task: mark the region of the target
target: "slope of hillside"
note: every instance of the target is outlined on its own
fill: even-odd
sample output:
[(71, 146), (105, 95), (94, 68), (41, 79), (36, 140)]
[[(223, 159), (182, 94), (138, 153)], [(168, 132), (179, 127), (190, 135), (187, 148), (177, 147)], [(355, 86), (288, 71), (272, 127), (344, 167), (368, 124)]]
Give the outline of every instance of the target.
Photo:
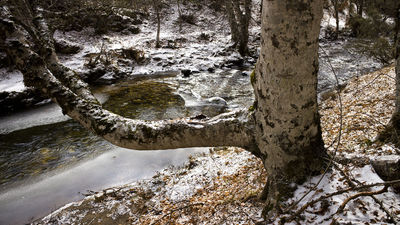
[[(255, 224), (263, 222), (262, 213), (263, 203), (257, 199), (267, 178), (263, 166), (259, 160), (243, 150), (235, 148), (210, 149), (210, 153), (193, 157), (181, 168), (171, 168), (161, 171), (150, 180), (143, 180), (120, 187), (111, 188), (87, 197), (82, 201), (69, 204), (33, 224), (184, 224)], [(354, 187), (382, 182), (367, 161), (354, 163), (350, 161), (346, 163), (333, 162), (334, 167), (322, 175), (314, 177), (298, 187), (293, 198), (288, 200), (283, 206), (284, 214), (272, 219), (268, 224), (275, 224), (292, 219), (291, 224), (396, 224), (400, 219), (400, 197), (391, 189), (380, 191), (382, 185), (362, 190), (365, 195), (352, 199), (348, 198), (361, 192)], [(337, 157), (373, 158), (379, 155), (394, 155), (399, 150), (390, 144), (373, 143), (374, 138), (388, 121), (393, 110), (394, 88), (394, 67), (388, 67), (373, 73), (351, 79), (340, 95), (343, 105), (343, 126), (340, 144), (337, 150)], [(326, 145), (332, 154), (336, 151), (337, 141), (340, 124), (340, 107), (338, 94), (333, 93), (325, 95), (321, 105), (323, 135)], [(346, 189), (350, 190), (337, 193), (303, 209), (301, 207), (322, 196)], [(345, 200), (349, 200), (343, 210), (338, 210)], [(307, 196), (303, 195), (313, 189)], [(300, 215), (292, 218), (296, 213)]]

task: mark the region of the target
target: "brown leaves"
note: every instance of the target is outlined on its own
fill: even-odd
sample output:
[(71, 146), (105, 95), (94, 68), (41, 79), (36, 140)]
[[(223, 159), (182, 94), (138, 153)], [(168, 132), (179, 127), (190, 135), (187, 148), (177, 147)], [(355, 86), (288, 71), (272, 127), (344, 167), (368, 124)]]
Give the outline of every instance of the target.
[[(374, 141), (379, 132), (383, 130), (390, 119), (394, 109), (394, 98), (395, 81), (390, 77), (394, 77), (394, 67), (388, 67), (373, 73), (354, 78), (347, 85), (341, 92), (343, 103), (343, 132), (341, 144), (338, 152), (351, 154), (366, 153), (375, 155), (385, 153)], [(335, 138), (337, 137), (339, 126), (340, 110), (337, 98), (331, 97), (320, 103), (321, 122), (325, 144), (328, 146), (336, 142)]]

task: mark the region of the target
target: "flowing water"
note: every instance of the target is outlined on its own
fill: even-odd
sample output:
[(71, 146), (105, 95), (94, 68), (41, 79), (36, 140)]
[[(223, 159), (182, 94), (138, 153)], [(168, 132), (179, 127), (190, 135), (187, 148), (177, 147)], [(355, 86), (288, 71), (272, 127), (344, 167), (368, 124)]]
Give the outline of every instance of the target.
[[(140, 179), (151, 177), (155, 171), (174, 165), (181, 165), (190, 154), (207, 151), (207, 148), (202, 148), (154, 151), (135, 151), (116, 147), (93, 135), (62, 114), (58, 106), (53, 103), (42, 107), (15, 114), (11, 116), (0, 118), (0, 224), (23, 224), (45, 215), (63, 205), (83, 198), (83, 194), (89, 191), (98, 191), (111, 186), (121, 185)], [(97, 88), (95, 92), (105, 108), (126, 117), (148, 120), (170, 119), (203, 114), (210, 117), (228, 110), (252, 105), (254, 97), (249, 79), (250, 69), (244, 71), (224, 69), (211, 73), (206, 72), (191, 74), (189, 78), (170, 74), (150, 79), (137, 79)], [(336, 71), (340, 82), (344, 82), (351, 77), (359, 75), (363, 72), (378, 68), (379, 64), (365, 57), (360, 57), (343, 47), (344, 43), (321, 44), (320, 61), (319, 92), (325, 91), (335, 85), (336, 80), (331, 71), (331, 65)]]
[[(98, 191), (111, 186), (121, 185), (140, 179), (151, 177), (155, 171), (174, 165), (182, 165), (190, 154), (205, 152), (208, 148), (200, 148), (154, 151), (137, 151), (120, 148), (112, 145), (87, 131), (78, 124), (62, 114), (58, 107), (54, 104), (16, 114), (12, 116), (0, 118), (0, 224), (23, 224), (45, 215), (67, 203), (81, 199), (89, 191)], [(226, 105), (213, 102), (206, 100), (212, 97), (223, 97), (227, 99), (227, 103), (235, 107), (252, 104), (252, 93), (248, 78), (238, 71), (215, 73), (195, 74), (188, 78), (170, 76), (161, 78), (126, 81), (112, 85), (96, 88), (97, 97), (101, 99), (105, 108), (126, 117), (150, 120), (170, 119), (194, 115), (200, 113), (211, 116), (227, 110)], [(208, 91), (204, 91), (204, 86), (209, 86)]]

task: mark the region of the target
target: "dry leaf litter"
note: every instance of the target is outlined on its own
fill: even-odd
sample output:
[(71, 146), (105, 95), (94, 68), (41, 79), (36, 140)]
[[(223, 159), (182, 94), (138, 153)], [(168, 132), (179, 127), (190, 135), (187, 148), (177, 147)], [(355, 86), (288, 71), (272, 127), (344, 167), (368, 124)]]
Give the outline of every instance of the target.
[[(212, 148), (208, 154), (193, 156), (183, 167), (166, 169), (157, 173), (152, 179), (143, 180), (121, 187), (111, 188), (89, 196), (79, 202), (70, 203), (34, 224), (254, 224), (263, 221), (262, 215), (263, 203), (258, 200), (257, 196), (262, 190), (267, 178), (261, 161), (245, 151), (237, 148)], [(375, 143), (374, 139), (388, 122), (394, 109), (394, 67), (387, 67), (373, 73), (354, 78), (341, 90), (341, 99), (343, 103), (343, 131), (337, 155), (348, 157), (370, 157), (395, 154), (397, 150), (390, 144)], [(349, 202), (342, 213), (335, 213), (344, 200), (357, 192), (349, 192), (326, 199), (308, 208), (289, 224), (388, 224), (395, 223), (386, 212), (400, 222), (400, 197), (389, 190), (388, 192), (375, 196), (381, 203), (382, 207), (370, 197), (361, 197)], [(312, 199), (349, 187), (349, 182), (337, 168), (333, 168), (324, 175), (314, 177), (298, 188), (293, 198), (284, 203), (282, 207), (288, 207), (299, 199), (321, 179), (316, 189), (302, 199), (294, 208), (294, 212)], [(331, 92), (323, 94), (320, 109), (324, 140), (330, 152), (335, 152), (340, 124), (340, 107), (338, 95)], [(360, 166), (350, 164), (345, 166), (339, 165), (348, 178), (361, 184), (383, 182), (368, 164)], [(277, 224), (284, 218), (291, 215), (287, 214), (276, 217), (270, 224)], [(374, 187), (369, 190), (374, 191), (380, 189)]]

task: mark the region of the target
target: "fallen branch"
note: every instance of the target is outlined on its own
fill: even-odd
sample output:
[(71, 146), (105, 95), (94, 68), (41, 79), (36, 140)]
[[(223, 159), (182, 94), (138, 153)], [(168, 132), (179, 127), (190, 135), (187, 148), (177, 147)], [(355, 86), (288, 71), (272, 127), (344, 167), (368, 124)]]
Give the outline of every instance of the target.
[(389, 189), (388, 188), (386, 185), (383, 189), (376, 191), (372, 191), (360, 192), (351, 196), (343, 201), (343, 202), (336, 212), (335, 214), (337, 214), (342, 213), (347, 204), (352, 200), (362, 196), (372, 196), (384, 193), (385, 192)]
[(342, 194), (353, 191), (358, 191), (363, 190), (374, 187), (381, 186), (387, 186), (395, 184), (400, 184), (400, 180), (392, 180), (394, 181), (390, 181), (378, 183), (363, 185), (355, 187), (352, 187), (324, 195), (307, 203), (294, 213), (288, 218), (283, 218), (284, 221), (288, 222), (292, 221), (302, 213), (309, 207), (325, 199)]
[[(384, 206), (382, 202), (373, 195), (370, 196), (391, 219), (393, 221), (396, 223), (399, 222), (395, 216)], [(359, 185), (361, 185), (361, 182), (355, 179), (353, 183), (352, 179), (336, 164), (334, 164), (335, 168), (339, 171), (346, 180), (351, 187), (356, 187), (356, 183)]]

